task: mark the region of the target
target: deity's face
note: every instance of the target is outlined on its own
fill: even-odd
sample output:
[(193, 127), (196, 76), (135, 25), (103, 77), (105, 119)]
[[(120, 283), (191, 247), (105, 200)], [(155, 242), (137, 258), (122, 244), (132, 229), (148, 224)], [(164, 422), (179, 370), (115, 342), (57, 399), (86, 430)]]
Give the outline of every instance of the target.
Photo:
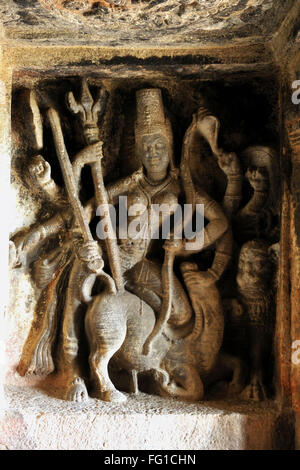
[(166, 173), (169, 163), (169, 149), (168, 140), (166, 136), (162, 134), (157, 133), (155, 134), (142, 136), (141, 145), (142, 157), (142, 161), (143, 165), (147, 172), (147, 175), (151, 177), (152, 174), (161, 174), (162, 178)]

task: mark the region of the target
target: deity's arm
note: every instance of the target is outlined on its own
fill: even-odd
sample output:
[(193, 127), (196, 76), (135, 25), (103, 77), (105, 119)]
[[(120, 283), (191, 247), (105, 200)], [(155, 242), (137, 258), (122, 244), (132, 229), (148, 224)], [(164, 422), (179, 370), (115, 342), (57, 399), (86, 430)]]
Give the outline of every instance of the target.
[(269, 189), (268, 178), (265, 173), (263, 168), (256, 168), (252, 169), (248, 169), (245, 175), (253, 189), (253, 194), (250, 200), (245, 207), (241, 209), (240, 214), (242, 216), (254, 216), (260, 213), (266, 204), (269, 194)]
[[(217, 154), (218, 164), (227, 177), (227, 184), (225, 194), (222, 203), (222, 208), (213, 200), (209, 199), (207, 195), (198, 193), (196, 202), (204, 204), (204, 216), (209, 222), (204, 231), (204, 241), (199, 238), (201, 250), (215, 243), (215, 257), (209, 272), (215, 280), (218, 280), (222, 275), (227, 267), (232, 255), (232, 249), (233, 241), (231, 228), (227, 218), (230, 219), (234, 213), (236, 213), (241, 203), (242, 195), (242, 189), (243, 177), (242, 168), (236, 154), (219, 149)], [(201, 249), (201, 242), (204, 244)]]
[[(161, 226), (166, 222), (164, 221), (170, 220), (170, 216), (174, 215), (178, 209), (178, 206), (181, 210), (178, 200), (181, 193), (181, 188), (179, 183), (177, 180), (173, 180), (170, 185), (169, 184), (167, 190), (164, 194), (160, 201), (158, 201), (158, 204), (161, 204), (161, 208), (159, 224)], [(180, 217), (180, 227), (182, 227), (182, 222)]]
[(40, 241), (42, 241), (48, 237), (54, 235), (58, 233), (62, 230), (66, 230), (70, 225), (72, 220), (72, 216), (71, 212), (67, 210), (67, 211), (63, 212), (59, 212), (49, 219), (44, 222), (38, 226), (38, 229), (41, 234), (41, 238)]
[(217, 280), (221, 277), (228, 265), (232, 255), (233, 238), (230, 226), (228, 229), (220, 238), (216, 243), (216, 248), (214, 260), (210, 269), (209, 270), (215, 279)]
[(65, 213), (60, 212), (54, 215), (54, 216), (40, 224), (36, 224), (32, 225), (26, 233), (18, 233), (12, 237), (11, 241), (13, 242), (16, 253), (17, 259), (22, 260), (20, 264), (26, 264), (26, 256), (34, 250), (38, 249), (47, 238), (57, 234), (64, 230), (68, 228), (70, 224), (72, 219), (72, 214), (68, 211), (63, 212)]
[[(230, 225), (227, 220), (226, 229), (222, 235), (216, 239), (215, 243), (216, 247), (214, 259), (209, 271), (215, 280), (219, 280), (227, 267), (232, 255), (232, 250), (233, 242), (232, 231)], [(228, 218), (236, 211), (239, 206), (241, 198), (242, 174), (239, 165), (235, 165), (235, 170), (237, 171), (227, 173), (228, 183), (222, 206)], [(218, 216), (219, 224), (223, 219)], [(218, 205), (218, 212), (222, 210)], [(207, 216), (207, 210), (205, 213), (205, 217), (209, 219)], [(210, 222), (206, 228), (210, 227)], [(215, 227), (211, 230), (215, 231)], [(205, 204), (203, 209), (205, 210)], [(224, 213), (222, 217), (225, 217)]]
[(123, 178), (115, 182), (111, 183), (106, 187), (108, 198), (108, 202), (113, 205), (116, 205), (118, 201), (119, 196), (125, 195), (129, 194), (131, 190), (136, 184), (137, 178), (140, 172), (136, 172), (131, 175)]
[(72, 167), (74, 178), (75, 184), (79, 192), (81, 173), (84, 166), (92, 163), (102, 158), (102, 147), (103, 143), (100, 141), (93, 144), (89, 145), (84, 148), (79, 152), (75, 156), (72, 163)]
[[(128, 194), (133, 185), (135, 179), (133, 175), (121, 179), (115, 182), (111, 183), (106, 186), (107, 195), (109, 204), (115, 205), (118, 201), (119, 196)], [(84, 206), (83, 211), (84, 209), (84, 214), (89, 224), (94, 216), (96, 212), (96, 204), (95, 197), (91, 197)], [(74, 165), (73, 170), (74, 172)]]
[(243, 176), (242, 169), (236, 154), (232, 152), (228, 153), (222, 150), (220, 150), (217, 156), (219, 165), (222, 170), (225, 174), (227, 178), (227, 184), (225, 194), (222, 202), (222, 206), (226, 213), (229, 218), (237, 211), (240, 205), (242, 197), (242, 188)]
[(242, 188), (243, 174), (237, 174), (235, 175), (227, 175), (227, 185), (225, 194), (222, 203), (222, 205), (226, 213), (229, 217), (236, 213), (240, 205), (242, 197)]
[(223, 235), (229, 230), (229, 224), (227, 218), (219, 204), (208, 196), (204, 191), (197, 191), (195, 197), (195, 204), (203, 204), (204, 208), (204, 217), (208, 220), (208, 224), (203, 228), (201, 232), (197, 233), (193, 239), (189, 240), (185, 240), (184, 245), (186, 251), (185, 254), (190, 254), (197, 253), (207, 248), (220, 240)]

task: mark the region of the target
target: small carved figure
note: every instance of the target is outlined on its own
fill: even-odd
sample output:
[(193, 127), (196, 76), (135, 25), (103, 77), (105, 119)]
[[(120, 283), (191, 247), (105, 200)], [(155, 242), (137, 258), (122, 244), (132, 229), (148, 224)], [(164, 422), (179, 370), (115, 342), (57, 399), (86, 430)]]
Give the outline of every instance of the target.
[[(32, 158), (25, 173), (25, 181), (35, 194), (54, 206), (55, 215), (41, 224), (31, 226), (28, 231), (19, 233), (12, 237), (10, 249), (14, 253), (13, 266), (29, 266), (33, 261), (33, 278), (37, 288), (41, 290), (40, 296), (35, 309), (34, 320), (27, 340), (24, 346), (22, 356), (17, 371), (22, 375), (26, 373), (42, 375), (48, 374), (54, 370), (54, 365), (51, 351), (57, 325), (55, 312), (60, 282), (63, 276), (64, 269), (68, 267), (68, 260), (71, 252), (70, 243), (65, 231), (72, 224), (72, 215), (69, 211), (67, 201), (64, 194), (51, 177), (51, 167), (40, 154)], [(53, 238), (56, 246), (57, 242), (54, 238), (59, 232), (61, 235), (59, 246), (51, 247), (47, 254), (43, 253), (43, 245)]]
[(261, 240), (255, 240), (245, 243), (242, 247), (239, 257), (237, 279), (237, 299), (232, 299), (231, 304), (231, 308), (239, 325), (239, 336), (238, 341), (245, 341), (244, 348), (249, 361), (250, 374), (248, 384), (243, 391), (241, 396), (246, 399), (257, 401), (263, 400), (267, 398), (266, 382), (268, 381), (266, 372), (272, 368), (272, 338), (274, 323), (274, 306), (272, 302), (274, 298), (274, 261), (268, 244)]
[(278, 213), (277, 206), (278, 195), (276, 193), (278, 186), (277, 166), (276, 155), (272, 148), (260, 146), (254, 146), (248, 148), (242, 152), (241, 159), (246, 167), (245, 179), (248, 180), (252, 193), (249, 200), (244, 207), (240, 208), (236, 215), (236, 223), (239, 229), (239, 239), (243, 242), (256, 238), (262, 238), (267, 240), (271, 243), (276, 243), (279, 237), (276, 217)]

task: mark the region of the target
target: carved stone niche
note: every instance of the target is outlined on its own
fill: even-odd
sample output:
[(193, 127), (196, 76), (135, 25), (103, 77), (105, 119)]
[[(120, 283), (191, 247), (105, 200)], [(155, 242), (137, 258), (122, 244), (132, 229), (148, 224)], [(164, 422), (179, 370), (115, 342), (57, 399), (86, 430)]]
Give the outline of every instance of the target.
[[(211, 36), (215, 46), (188, 47), (181, 38), (183, 24), (161, 36), (165, 48), (156, 48), (148, 41), (144, 47), (133, 41), (131, 53), (123, 44), (123, 35), (102, 49), (95, 45), (97, 34), (80, 44), (82, 37), (71, 38), (69, 29), (76, 19), (86, 29), (89, 17), (96, 28), (110, 2), (84, 2), (94, 11), (80, 19), (81, 11), (68, 12), (68, 2), (39, 1), (31, 8), (32, 17), (50, 18), (56, 7), (60, 12), (55, 20), (53, 37), (43, 38), (37, 27), (33, 29), (39, 40), (26, 42), (25, 25), (5, 29), (7, 37), (15, 38), (10, 46), (3, 42), (1, 113), (3, 151), (11, 171), (9, 230), (9, 295), (3, 332), (5, 347), (4, 381), (7, 404), (2, 413), (0, 443), (7, 449), (294, 449), (294, 416), (298, 417), (297, 370), (291, 366), (291, 339), (297, 341), (297, 312), (288, 288), (297, 289), (294, 263), (290, 280), (289, 250), (296, 252), (291, 201), (290, 168), (298, 148), (291, 149), (297, 136), (294, 114), (283, 131), (283, 110), (288, 107), (284, 91), (289, 83), (270, 44), (280, 44), (282, 56), (287, 46), (287, 30), (275, 28), (269, 44), (255, 43), (247, 28), (236, 42), (227, 24), (228, 44), (220, 46), (218, 36)], [(126, 18), (147, 6), (130, 1), (108, 14)], [(240, 12), (240, 2), (236, 2), (235, 16), (246, 19), (250, 12)], [(286, 18), (290, 26), (295, 23), (295, 9), (291, 8)], [(225, 1), (220, 9), (210, 16), (225, 15)], [(61, 19), (73, 18), (64, 30)], [(289, 76), (299, 63), (291, 61)], [(61, 45), (59, 37), (64, 37), (68, 44)], [(205, 16), (199, 5), (195, 9)], [(283, 19), (283, 8), (277, 18)], [(192, 42), (197, 40), (193, 29)]]

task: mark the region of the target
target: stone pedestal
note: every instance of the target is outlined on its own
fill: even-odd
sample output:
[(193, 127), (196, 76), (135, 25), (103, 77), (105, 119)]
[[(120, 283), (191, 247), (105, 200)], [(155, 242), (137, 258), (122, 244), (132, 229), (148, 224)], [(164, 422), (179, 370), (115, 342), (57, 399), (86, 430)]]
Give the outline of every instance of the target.
[(76, 405), (51, 397), (44, 392), (30, 388), (10, 387), (6, 388), (9, 406), (1, 423), (0, 443), (8, 449), (79, 450), (214, 450), (259, 450), (292, 449), (294, 444), (293, 427), (293, 415), (287, 410), (281, 410), (272, 402), (251, 405), (234, 402), (203, 402), (196, 404), (187, 404), (173, 400), (141, 394), (137, 396), (130, 396), (127, 403), (120, 405), (107, 403), (91, 398), (87, 403)]

